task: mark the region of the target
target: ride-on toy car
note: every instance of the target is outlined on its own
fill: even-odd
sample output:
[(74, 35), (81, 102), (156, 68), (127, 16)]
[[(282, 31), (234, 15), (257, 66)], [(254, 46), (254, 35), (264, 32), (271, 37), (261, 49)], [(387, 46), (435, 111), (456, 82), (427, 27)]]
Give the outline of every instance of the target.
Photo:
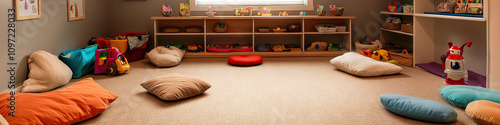
[(96, 50), (94, 73), (97, 74), (107, 73), (108, 76), (112, 76), (118, 74), (116, 73), (122, 74), (130, 70), (130, 66), (127, 60), (123, 54), (119, 52), (119, 50), (113, 47), (112, 48), (102, 49), (100, 49)]

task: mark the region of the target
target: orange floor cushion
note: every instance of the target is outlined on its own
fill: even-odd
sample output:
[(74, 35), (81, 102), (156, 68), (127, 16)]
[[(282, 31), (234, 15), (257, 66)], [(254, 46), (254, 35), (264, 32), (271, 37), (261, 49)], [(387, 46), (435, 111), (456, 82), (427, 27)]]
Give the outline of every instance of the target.
[(493, 102), (485, 100), (478, 100), (480, 101), (476, 101), (469, 103), (465, 111), (466, 111), (467, 115), (469, 116), (478, 123), (484, 125), (500, 125), (500, 104), (498, 103)]
[[(36, 124), (55, 125), (72, 124), (89, 119), (106, 110), (110, 104), (119, 96), (106, 90), (97, 83), (92, 78), (88, 78), (62, 89), (54, 91), (42, 93), (15, 93), (15, 96), (11, 96), (11, 93), (6, 93), (0, 94), (0, 114), (11, 124), (28, 124), (32, 125)], [(14, 103), (8, 100), (12, 99), (15, 98), (15, 112), (13, 114), (10, 106)]]

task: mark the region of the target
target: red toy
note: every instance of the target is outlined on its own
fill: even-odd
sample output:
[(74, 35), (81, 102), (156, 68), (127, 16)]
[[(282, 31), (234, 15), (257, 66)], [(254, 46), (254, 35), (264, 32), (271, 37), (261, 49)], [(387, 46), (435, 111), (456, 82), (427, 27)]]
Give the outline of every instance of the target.
[(463, 50), (465, 46), (471, 47), (472, 42), (467, 42), (463, 44), (460, 48), (457, 46), (453, 46), (453, 43), (449, 42), (449, 49), (447, 53), (447, 57), (445, 63), (445, 71), (443, 71), (447, 74), (446, 77), (445, 83), (449, 85), (466, 85), (465, 81), (469, 80), (468, 79), (468, 71), (465, 64), (465, 61), (462, 55), (463, 54)]
[(122, 74), (128, 71), (129, 71), (130, 67), (127, 60), (123, 54), (119, 53), (118, 49), (114, 48), (108, 48), (106, 49), (100, 49), (96, 50), (95, 55), (95, 62), (94, 73), (97, 74), (107, 73), (108, 76), (112, 76), (117, 74), (118, 73)]

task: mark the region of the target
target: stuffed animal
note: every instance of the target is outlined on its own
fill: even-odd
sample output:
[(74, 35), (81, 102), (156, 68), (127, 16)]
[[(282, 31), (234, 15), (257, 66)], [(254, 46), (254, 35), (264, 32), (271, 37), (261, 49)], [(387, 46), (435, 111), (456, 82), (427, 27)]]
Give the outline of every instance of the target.
[(360, 51), (361, 55), (368, 57), (372, 57), (372, 53), (370, 49), (366, 49), (368, 50), (362, 50), (361, 53)]
[(306, 50), (311, 51), (325, 51), (327, 49), (328, 43), (325, 42), (321, 42), (317, 41), (318, 42), (313, 42), (311, 46), (312, 47), (310, 47)]
[(389, 55), (387, 51), (385, 50), (378, 50), (374, 52), (373, 51), (372, 58), (376, 60), (385, 62), (389, 61)]

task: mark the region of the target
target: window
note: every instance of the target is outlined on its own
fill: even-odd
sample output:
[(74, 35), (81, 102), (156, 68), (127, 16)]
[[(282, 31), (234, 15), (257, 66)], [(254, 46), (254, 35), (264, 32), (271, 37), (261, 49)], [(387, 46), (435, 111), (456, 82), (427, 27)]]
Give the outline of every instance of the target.
[(253, 7), (255, 11), (256, 10), (257, 10), (259, 6), (265, 7), (263, 6), (270, 7), (272, 11), (273, 10), (279, 11), (280, 10), (312, 10), (314, 9), (313, 4), (313, 0), (189, 0), (190, 2), (192, 12), (193, 11), (206, 11), (209, 6), (210, 6), (216, 11), (233, 11), (234, 8), (247, 7)]

